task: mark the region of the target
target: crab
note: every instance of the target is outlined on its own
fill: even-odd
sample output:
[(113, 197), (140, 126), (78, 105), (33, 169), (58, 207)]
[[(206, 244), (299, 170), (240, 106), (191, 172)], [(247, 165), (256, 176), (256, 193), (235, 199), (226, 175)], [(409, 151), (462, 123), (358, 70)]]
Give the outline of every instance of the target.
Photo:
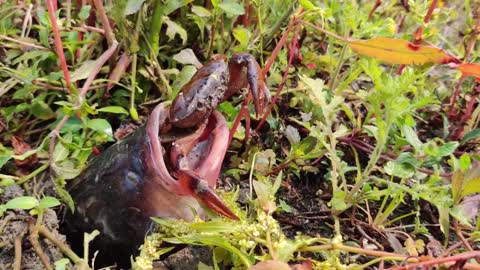
[(206, 220), (208, 209), (232, 220), (240, 220), (214, 191), (224, 157), (229, 145), (229, 131), (225, 118), (215, 109), (219, 104), (248, 85), (252, 94), (257, 115), (262, 113), (270, 98), (262, 71), (252, 55), (245, 53), (236, 53), (228, 61), (224, 55), (215, 55), (211, 61), (198, 70), (189, 82), (180, 91), (171, 104), (161, 103), (155, 107), (145, 125), (136, 129), (133, 133), (110, 147), (93, 161), (70, 185), (69, 191), (75, 203), (75, 212), (66, 218), (70, 234), (82, 238), (84, 232), (98, 230), (102, 233), (93, 243), (107, 263), (124, 259), (135, 253), (155, 224), (150, 217), (192, 221), (197, 215)]

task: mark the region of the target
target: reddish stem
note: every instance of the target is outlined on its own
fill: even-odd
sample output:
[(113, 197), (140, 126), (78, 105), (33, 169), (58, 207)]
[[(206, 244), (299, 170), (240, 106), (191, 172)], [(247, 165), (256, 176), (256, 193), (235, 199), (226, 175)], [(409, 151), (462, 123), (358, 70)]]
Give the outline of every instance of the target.
[(372, 9), (369, 14), (368, 17), (367, 21), (370, 21), (373, 16), (373, 15), (378, 8), (382, 4), (383, 0), (376, 0), (376, 1), (373, 8)]
[(71, 93), (71, 81), (63, 49), (62, 41), (61, 40), (56, 18), (55, 16), (56, 8), (56, 1), (50, 0), (46, 0), (48, 11), (49, 17), (51, 22), (54, 35), (54, 40), (57, 53), (67, 86), (68, 92)]
[[(414, 263), (405, 266), (389, 268), (392, 270), (398, 270), (419, 269), (428, 269), (429, 266), (438, 265), (450, 262), (454, 262), (466, 260), (477, 257), (480, 257), (480, 251), (475, 251), (471, 252), (467, 252), (448, 257), (431, 259), (431, 260)], [(466, 268), (464, 269), (480, 269), (480, 266), (472, 264), (471, 264), (463, 266)], [(469, 267), (474, 266), (474, 268)]]
[[(437, 5), (438, 1), (439, 0), (433, 0), (424, 18), (424, 23), (427, 24), (430, 20), (432, 16), (433, 12)], [(424, 28), (423, 26), (419, 26), (415, 32), (414, 34), (414, 38), (413, 42), (415, 45), (419, 45), (421, 43), (422, 39), (423, 32)], [(401, 65), (397, 73), (398, 74), (400, 75), (405, 67), (405, 65)]]
[[(260, 122), (257, 126), (255, 130), (256, 131), (258, 132), (265, 122), (279, 97), (282, 90), (286, 82), (289, 72), (290, 67), (292, 64), (294, 56), (294, 50), (290, 50), (289, 52), (289, 56), (288, 63), (283, 75), (282, 80), (279, 86), (275, 95), (272, 100), (271, 104), (263, 116)], [(293, 38), (291, 47), (296, 48), (298, 42), (298, 38), (300, 30), (300, 24), (296, 24), (296, 30)]]

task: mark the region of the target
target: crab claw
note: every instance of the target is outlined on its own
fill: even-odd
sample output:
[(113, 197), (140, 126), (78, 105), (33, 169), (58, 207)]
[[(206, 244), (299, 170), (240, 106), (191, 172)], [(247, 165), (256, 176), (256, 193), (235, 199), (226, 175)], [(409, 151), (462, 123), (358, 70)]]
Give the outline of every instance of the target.
[(179, 139), (172, 144), (170, 155), (171, 164), (176, 164), (178, 183), (182, 193), (194, 197), (200, 202), (215, 212), (226, 217), (236, 220), (240, 220), (228, 207), (214, 191), (215, 186), (217, 181), (225, 154), (228, 147), (228, 127), (225, 119), (219, 112), (214, 111), (208, 120), (208, 124), (202, 126), (194, 133), (189, 136)]
[(238, 216), (235, 215), (223, 201), (214, 191), (209, 185), (207, 181), (202, 179), (192, 171), (181, 171), (178, 175), (180, 185), (186, 190), (189, 190), (191, 195), (195, 197), (199, 201), (215, 212), (221, 215), (234, 220), (240, 220)]
[[(228, 98), (232, 95), (237, 92), (248, 83), (250, 87), (253, 97), (256, 116), (262, 114), (266, 106), (270, 101), (270, 93), (265, 81), (265, 77), (261, 68), (253, 56), (246, 53), (236, 53), (231, 58), (229, 62), (229, 68), (230, 78), (227, 92), (224, 99)], [(246, 70), (245, 72), (244, 66)]]

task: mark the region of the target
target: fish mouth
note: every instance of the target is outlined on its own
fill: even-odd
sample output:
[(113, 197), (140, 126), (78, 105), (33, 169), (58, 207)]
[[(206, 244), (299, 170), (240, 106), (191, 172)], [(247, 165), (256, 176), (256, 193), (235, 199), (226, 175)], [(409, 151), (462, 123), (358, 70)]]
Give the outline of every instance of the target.
[[(150, 166), (153, 171), (154, 177), (154, 181), (168, 191), (180, 196), (191, 196), (215, 212), (221, 215), (236, 220), (240, 220), (226, 205), (214, 191), (215, 187), (222, 165), (224, 157), (228, 147), (228, 140), (229, 130), (225, 118), (217, 111), (212, 112), (209, 118), (208, 124), (203, 124), (190, 135), (184, 137), (173, 142), (170, 155), (166, 155), (162, 143), (162, 138), (158, 132), (167, 124), (169, 115), (169, 108), (160, 103), (152, 112), (146, 126), (147, 139), (151, 164)], [(174, 173), (175, 178), (167, 167), (165, 160), (169, 156), (172, 163), (177, 166)], [(197, 154), (203, 157), (195, 162), (190, 162), (188, 157), (198, 155), (193, 151), (202, 151)], [(195, 146), (200, 142), (207, 145), (196, 150)]]

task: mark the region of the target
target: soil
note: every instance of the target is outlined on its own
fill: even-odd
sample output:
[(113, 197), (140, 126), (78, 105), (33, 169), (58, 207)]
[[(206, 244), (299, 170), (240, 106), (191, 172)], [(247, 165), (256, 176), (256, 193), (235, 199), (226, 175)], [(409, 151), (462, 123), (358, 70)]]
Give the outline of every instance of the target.
[[(15, 257), (15, 240), (18, 236), (22, 238), (22, 252), (21, 269), (30, 270), (42, 270), (46, 268), (41, 262), (37, 253), (33, 248), (29, 238), (29, 233), (28, 229), (30, 222), (36, 222), (26, 211), (20, 210), (16, 211), (6, 211), (4, 215), (0, 220), (0, 242), (2, 246), (0, 253), (0, 270), (13, 269), (13, 265)], [(65, 243), (65, 236), (58, 233), (59, 225), (59, 221), (54, 210), (47, 209), (43, 216), (43, 225), (58, 239)], [(40, 237), (39, 241), (42, 248), (51, 265), (64, 257), (58, 247), (57, 247), (47, 240)], [(5, 188), (3, 193), (0, 193), (0, 203), (4, 203), (9, 200), (16, 197), (25, 195), (23, 189), (16, 185), (13, 185)]]

